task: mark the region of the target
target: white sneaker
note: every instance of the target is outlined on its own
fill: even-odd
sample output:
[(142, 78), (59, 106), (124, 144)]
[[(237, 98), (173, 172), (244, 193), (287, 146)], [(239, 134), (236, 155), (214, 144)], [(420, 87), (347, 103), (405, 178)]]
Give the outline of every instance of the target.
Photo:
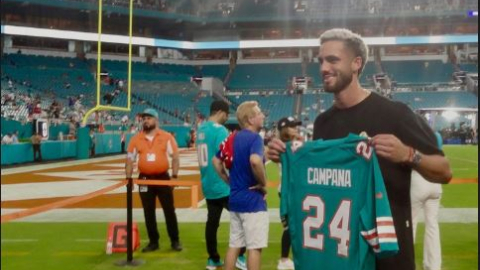
[(292, 260), (290, 259), (288, 259), (284, 261), (283, 262), (281, 258), (278, 262), (277, 269), (280, 270), (294, 270), (294, 264)]
[(237, 269), (243, 270), (247, 270), (247, 266), (246, 257), (243, 255), (242, 255), (237, 258), (236, 265), (235, 265)]

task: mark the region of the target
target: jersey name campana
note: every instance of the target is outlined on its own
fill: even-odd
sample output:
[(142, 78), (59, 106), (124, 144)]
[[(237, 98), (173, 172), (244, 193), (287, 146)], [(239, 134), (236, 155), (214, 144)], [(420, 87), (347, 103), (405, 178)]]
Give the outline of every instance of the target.
[(287, 145), (287, 151), (282, 156), (281, 217), (287, 220), (291, 236), (295, 270), (368, 270), (375, 269), (375, 256), (382, 257), (393, 255), (398, 252), (398, 245), (385, 186), (376, 155), (364, 137), (351, 134), (347, 137), (342, 139), (301, 143), (293, 142)]

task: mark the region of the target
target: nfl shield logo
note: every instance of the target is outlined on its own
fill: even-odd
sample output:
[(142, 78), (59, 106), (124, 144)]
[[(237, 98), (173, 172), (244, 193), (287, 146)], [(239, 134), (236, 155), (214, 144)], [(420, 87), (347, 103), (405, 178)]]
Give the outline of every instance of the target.
[(292, 140), (291, 149), (294, 154), (299, 148), (303, 146), (303, 142), (301, 141), (294, 140), (293, 142)]

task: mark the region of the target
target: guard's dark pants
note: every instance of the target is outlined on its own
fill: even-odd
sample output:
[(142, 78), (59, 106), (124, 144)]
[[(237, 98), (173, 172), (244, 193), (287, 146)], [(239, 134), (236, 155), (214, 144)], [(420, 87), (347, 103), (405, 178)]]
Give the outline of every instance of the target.
[(41, 161), (42, 161), (42, 157), (41, 153), (40, 144), (34, 144), (32, 145), (33, 147), (33, 153), (34, 161), (37, 161), (37, 152), (38, 154), (38, 160)]
[[(140, 195), (144, 211), (146, 226), (150, 243), (158, 244), (160, 237), (158, 231), (156, 217), (156, 198), (158, 198), (162, 206), (166, 222), (168, 234), (171, 242), (172, 243), (179, 241), (179, 235), (177, 219), (174, 206), (173, 187), (169, 186), (155, 186), (140, 186)], [(139, 179), (144, 180), (150, 179), (161, 180), (170, 180), (168, 173), (157, 175), (148, 175), (140, 174)], [(143, 191), (143, 188), (147, 188), (147, 191)]]

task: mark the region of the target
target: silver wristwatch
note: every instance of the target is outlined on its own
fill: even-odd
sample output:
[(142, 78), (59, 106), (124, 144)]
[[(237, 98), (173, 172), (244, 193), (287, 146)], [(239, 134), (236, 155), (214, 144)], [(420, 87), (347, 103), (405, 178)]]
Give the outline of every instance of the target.
[(420, 164), (422, 157), (421, 153), (417, 150), (414, 150), (414, 153), (412, 159), (412, 163), (411, 161), (412, 166), (418, 166)]

